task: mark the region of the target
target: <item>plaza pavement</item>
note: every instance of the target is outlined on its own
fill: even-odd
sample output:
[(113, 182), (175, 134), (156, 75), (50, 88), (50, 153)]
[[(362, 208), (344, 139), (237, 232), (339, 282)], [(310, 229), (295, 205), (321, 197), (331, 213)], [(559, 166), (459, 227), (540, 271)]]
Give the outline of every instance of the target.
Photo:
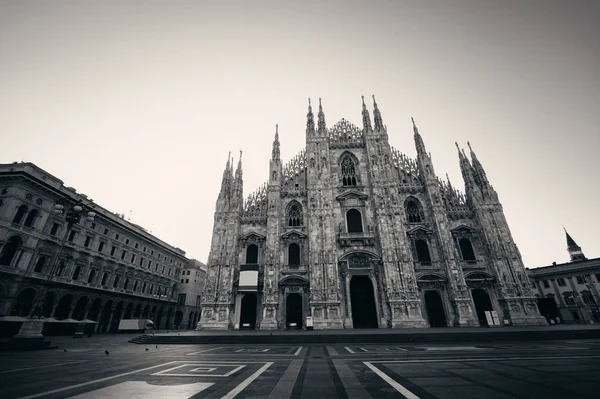
[(455, 399), (482, 398), (596, 398), (600, 389), (600, 339), (586, 339), (551, 341), (462, 343), (367, 344), (247, 345), (139, 345), (126, 342), (136, 335), (97, 335), (90, 338), (51, 337), (58, 349), (32, 352), (0, 352), (0, 398), (113, 398), (118, 399), (141, 398), (147, 399), (212, 398), (411, 398), (451, 398)]

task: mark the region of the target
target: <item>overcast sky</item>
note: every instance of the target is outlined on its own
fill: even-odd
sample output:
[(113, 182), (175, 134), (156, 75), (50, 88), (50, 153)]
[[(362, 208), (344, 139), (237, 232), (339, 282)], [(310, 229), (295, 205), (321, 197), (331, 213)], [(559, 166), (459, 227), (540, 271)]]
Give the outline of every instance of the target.
[(228, 151), (243, 151), (245, 197), (266, 180), (275, 126), (278, 122), (284, 163), (304, 148), (307, 99), (322, 97), (328, 127), (343, 117), (361, 127), (361, 95), (376, 95), (393, 146), (414, 158), (415, 153), (410, 116), (414, 116), (439, 176), (448, 173), (453, 184), (463, 187), (454, 141), (465, 147), (469, 139), (499, 196), (514, 237), (529, 268), (568, 260), (563, 224), (590, 258), (600, 256), (600, 2), (596, 0), (556, 0), (222, 1), (14, 1), (0, 0), (0, 162), (31, 161), (113, 212), (124, 213), (162, 239), (204, 262), (208, 258), (215, 204)]

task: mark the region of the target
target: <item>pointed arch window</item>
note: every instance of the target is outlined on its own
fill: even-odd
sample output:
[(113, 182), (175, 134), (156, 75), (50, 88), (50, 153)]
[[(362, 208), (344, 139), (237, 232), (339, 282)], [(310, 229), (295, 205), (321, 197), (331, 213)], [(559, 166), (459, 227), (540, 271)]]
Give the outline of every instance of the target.
[(299, 266), (300, 264), (300, 248), (298, 244), (297, 243), (293, 243), (289, 245), (288, 250), (288, 265), (291, 266)]
[(429, 249), (428, 245), (426, 241), (422, 239), (419, 239), (415, 241), (415, 248), (417, 256), (417, 259), (420, 263), (425, 264), (431, 264), (431, 258)]
[(300, 204), (294, 201), (289, 205), (287, 214), (287, 218), (288, 226), (292, 227), (303, 226), (303, 213)]
[(363, 233), (362, 217), (360, 212), (356, 209), (351, 209), (347, 211), (346, 216), (348, 233)]
[(65, 263), (64, 261), (60, 261), (58, 265), (58, 267), (56, 272), (56, 276), (60, 277), (63, 273), (65, 268)]
[(252, 244), (247, 247), (246, 254), (246, 264), (257, 264), (258, 262), (258, 246), (254, 244)]
[(466, 238), (461, 238), (459, 241), (459, 245), (461, 253), (463, 260), (467, 261), (467, 262), (471, 261), (476, 261), (475, 254), (472, 244), (470, 240)]
[(13, 219), (13, 223), (18, 224), (20, 224), (23, 218), (27, 212), (28, 211), (28, 207), (25, 205), (21, 205), (20, 207), (19, 205), (17, 212), (14, 217)]
[(87, 282), (89, 283), (93, 283), (95, 278), (96, 270), (94, 269), (92, 269), (89, 274)]
[(37, 217), (39, 213), (40, 212), (36, 209), (32, 209), (29, 213), (24, 223), (24, 226), (27, 227), (33, 228)]
[(348, 154), (342, 158), (340, 166), (341, 166), (342, 182), (343, 186), (357, 186), (357, 177), (356, 166), (354, 161)]
[(424, 221), (424, 214), (420, 202), (412, 198), (406, 201), (405, 207), (407, 218), (410, 223), (419, 223)]
[(4, 246), (0, 255), (0, 265), (4, 265), (9, 266), (11, 265), (18, 251), (23, 244), (23, 240), (18, 236), (12, 236)]
[(115, 275), (113, 282), (113, 288), (117, 288), (119, 283), (119, 279), (120, 279), (119, 275)]
[(126, 290), (127, 290), (130, 282), (130, 279), (128, 278), (126, 278), (124, 284), (123, 289)]
[(103, 275), (101, 282), (101, 286), (106, 286), (106, 285), (109, 275), (108, 271), (107, 273), (106, 271)]

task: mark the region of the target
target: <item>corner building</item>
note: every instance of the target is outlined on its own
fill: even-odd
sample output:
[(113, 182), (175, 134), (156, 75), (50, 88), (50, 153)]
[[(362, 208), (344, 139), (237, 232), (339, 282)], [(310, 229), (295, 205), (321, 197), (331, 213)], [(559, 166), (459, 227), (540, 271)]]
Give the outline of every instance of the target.
[(540, 315), (520, 254), (513, 240), (497, 194), (491, 185), (480, 162), (471, 149), (470, 160), (460, 148), (458, 154), (466, 189), (464, 194), (437, 176), (423, 140), (413, 120), (416, 160), (389, 146), (387, 129), (374, 99), (373, 122), (363, 100), (362, 129), (343, 119), (328, 128), (320, 99), (316, 124), (310, 101), (307, 116), (305, 149), (285, 165), (281, 162), (279, 134), (276, 130), (270, 162), (268, 181), (244, 201), (241, 153), (236, 170), (231, 159), (227, 161), (216, 206), (206, 288), (203, 297), (201, 325), (204, 329), (228, 329), (245, 328), (268, 329), (305, 328), (306, 316), (312, 316), (314, 329), (435, 327), (440, 326), (487, 326), (486, 311), (497, 311), (501, 324), (520, 325), (547, 324)]

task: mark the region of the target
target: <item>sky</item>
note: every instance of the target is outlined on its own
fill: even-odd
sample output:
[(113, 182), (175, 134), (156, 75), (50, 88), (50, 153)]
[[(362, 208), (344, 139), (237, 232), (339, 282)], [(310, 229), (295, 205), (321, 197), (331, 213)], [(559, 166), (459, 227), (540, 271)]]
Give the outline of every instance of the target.
[(498, 193), (514, 238), (528, 268), (569, 261), (563, 225), (589, 258), (600, 257), (600, 2), (593, 0), (450, 0), (210, 1), (51, 1), (0, 1), (0, 162), (26, 161), (34, 163), (113, 212), (122, 213), (157, 236), (203, 262), (208, 258), (215, 205), (228, 150), (237, 158), (243, 149), (245, 197), (267, 180), (274, 129), (278, 123), (284, 163), (304, 149), (307, 100), (322, 98), (328, 127), (343, 117), (361, 127), (361, 97), (375, 95), (393, 146), (411, 157), (416, 157), (410, 118), (414, 116), (439, 176), (448, 175), (455, 186), (464, 187), (454, 142), (471, 144)]

